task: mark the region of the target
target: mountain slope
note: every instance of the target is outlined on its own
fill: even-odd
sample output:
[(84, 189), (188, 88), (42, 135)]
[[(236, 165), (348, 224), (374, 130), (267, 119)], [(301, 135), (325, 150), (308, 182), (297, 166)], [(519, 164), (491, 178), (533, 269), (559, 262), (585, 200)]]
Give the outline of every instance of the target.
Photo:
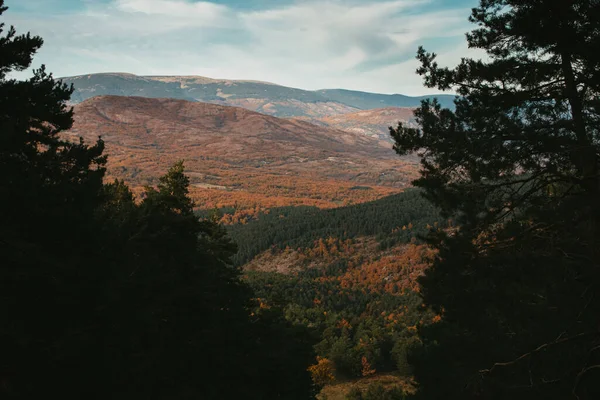
[(320, 126), (332, 128), (367, 136), (380, 139), (391, 143), (392, 139), (388, 128), (397, 126), (399, 122), (411, 126), (415, 126), (414, 112), (415, 108), (410, 108), (388, 107), (379, 109), (366, 110), (350, 113), (338, 115), (334, 115), (318, 118), (296, 117), (292, 118), (303, 120)]
[(411, 97), (399, 94), (389, 95), (339, 89), (326, 89), (316, 92), (332, 101), (352, 106), (362, 110), (390, 107), (418, 107), (422, 100), (430, 98), (437, 98), (443, 107), (453, 108), (454, 95), (438, 95)]
[[(191, 76), (141, 76), (119, 73), (102, 73), (63, 78), (66, 83), (74, 85), (75, 91), (72, 97), (72, 103), (79, 103), (91, 97), (102, 95), (137, 96), (153, 98), (170, 98), (194, 101), (207, 102), (224, 105), (238, 106), (266, 114), (281, 117), (302, 116), (316, 118), (353, 112), (360, 110), (393, 106), (408, 107), (417, 107), (420, 103), (421, 97), (411, 97), (399, 95), (387, 95), (339, 90), (307, 91), (264, 82), (223, 80)], [(440, 99), (447, 103), (454, 97), (441, 94)]]
[[(185, 160), (192, 183), (200, 192), (228, 201), (242, 201), (243, 195), (252, 197), (254, 202), (264, 205), (307, 204), (323, 206), (370, 200), (392, 193), (405, 186), (414, 178), (417, 167), (415, 161), (398, 159), (389, 144), (363, 135), (313, 125), (306, 122), (281, 119), (239, 108), (173, 99), (156, 99), (137, 97), (99, 96), (85, 101), (75, 107), (75, 123), (68, 135), (75, 139), (80, 136), (89, 141), (101, 136), (106, 143), (109, 156), (109, 171), (112, 176), (123, 178), (136, 185), (150, 184), (176, 160)], [(367, 186), (366, 190), (354, 190), (356, 185)]]

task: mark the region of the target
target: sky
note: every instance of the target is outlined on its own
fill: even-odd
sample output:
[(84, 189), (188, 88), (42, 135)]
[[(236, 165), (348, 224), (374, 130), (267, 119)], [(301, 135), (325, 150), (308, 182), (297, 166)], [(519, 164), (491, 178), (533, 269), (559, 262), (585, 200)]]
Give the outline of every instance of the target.
[[(1, 18), (8, 25), (13, 24), (19, 33), (30, 32), (43, 38), (45, 43), (34, 60), (33, 68), (45, 63), (47, 70), (59, 77), (105, 72), (124, 72), (139, 75), (194, 75), (227, 79), (259, 80), (310, 90), (337, 88), (383, 93), (399, 93), (409, 95), (440, 93), (422, 86), (422, 78), (415, 74), (418, 63), (414, 56), (419, 45), (438, 54), (440, 65), (454, 66), (465, 56), (473, 57), (477, 54), (466, 46), (465, 33), (475, 27), (467, 21), (471, 8), (477, 5), (478, 0), (215, 0), (209, 1), (187, 0), (4, 0), (9, 9)], [(29, 71), (18, 73), (17, 78), (28, 77)]]

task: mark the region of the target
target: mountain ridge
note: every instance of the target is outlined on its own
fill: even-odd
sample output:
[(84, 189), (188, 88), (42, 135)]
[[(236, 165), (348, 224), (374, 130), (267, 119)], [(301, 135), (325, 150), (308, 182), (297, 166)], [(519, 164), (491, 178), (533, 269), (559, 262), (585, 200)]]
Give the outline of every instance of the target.
[(436, 97), (444, 106), (452, 107), (454, 95), (439, 95), (411, 97), (398, 94), (389, 95), (341, 89), (325, 89), (314, 91), (305, 90), (262, 81), (217, 79), (198, 76), (141, 76), (125, 73), (99, 73), (60, 78), (65, 82), (74, 85), (75, 89), (72, 98), (72, 103), (77, 104), (89, 98), (101, 95), (139, 96), (153, 98), (170, 98), (242, 107), (276, 117), (323, 117), (348, 113), (366, 109), (393, 107), (418, 107), (422, 99)]
[(225, 82), (258, 83), (279, 86), (284, 86), (275, 83), (258, 80), (245, 80), (243, 79), (239, 80), (220, 78), (213, 78), (197, 75), (140, 75), (124, 72), (102, 72), (100, 73), (92, 73), (69, 76), (58, 78), (62, 80), (67, 80), (92, 76), (112, 76), (145, 78), (150, 80), (169, 81), (180, 79), (185, 80), (194, 80), (200, 83)]

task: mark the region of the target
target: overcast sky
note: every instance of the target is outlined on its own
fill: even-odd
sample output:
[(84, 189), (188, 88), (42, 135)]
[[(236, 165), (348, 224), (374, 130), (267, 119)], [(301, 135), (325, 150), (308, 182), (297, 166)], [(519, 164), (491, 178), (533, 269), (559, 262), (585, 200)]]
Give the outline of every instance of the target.
[(9, 9), (2, 17), (7, 24), (14, 24), (20, 34), (29, 31), (44, 38), (45, 43), (34, 62), (34, 67), (44, 63), (55, 76), (67, 76), (103, 72), (125, 72), (141, 75), (198, 75), (216, 78), (261, 80), (304, 89), (340, 88), (385, 93), (415, 95), (439, 92), (422, 87), (421, 78), (414, 73), (417, 63), (414, 57), (419, 44), (439, 54), (440, 63), (452, 66), (464, 56), (474, 54), (467, 50), (464, 34), (473, 27), (468, 21), (471, 8), (477, 5), (478, 0), (217, 0), (207, 1), (185, 0), (5, 0)]

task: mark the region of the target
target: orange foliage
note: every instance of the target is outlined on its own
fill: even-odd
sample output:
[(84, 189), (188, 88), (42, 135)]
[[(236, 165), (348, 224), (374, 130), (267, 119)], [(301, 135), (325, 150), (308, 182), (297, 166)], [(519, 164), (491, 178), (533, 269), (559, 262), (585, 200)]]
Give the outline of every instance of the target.
[(374, 261), (364, 264), (359, 268), (349, 269), (340, 279), (342, 287), (364, 286), (376, 291), (392, 293), (401, 293), (407, 290), (419, 291), (419, 287), (417, 283), (417, 278), (423, 274), (425, 270), (431, 263), (436, 252), (429, 247), (422, 245), (416, 245), (412, 244), (394, 249), (392, 254), (384, 256)]
[(343, 255), (351, 255), (355, 253), (354, 241), (350, 239), (344, 241), (337, 238), (329, 237), (325, 239), (321, 238), (315, 242), (312, 248), (300, 250), (302, 254), (305, 258), (312, 259), (321, 258), (319, 259), (329, 260), (336, 259)]
[[(206, 176), (206, 174), (191, 173), (190, 196), (193, 200), (197, 209), (211, 209), (229, 207), (235, 208), (235, 213), (224, 215), (221, 222), (225, 224), (243, 223), (256, 218), (260, 212), (268, 213), (270, 208), (289, 206), (314, 206), (322, 209), (333, 208), (376, 200), (399, 192), (399, 189), (379, 186), (371, 186), (372, 190), (353, 190), (354, 183), (324, 179), (320, 180), (297, 177), (289, 177), (266, 174), (244, 175), (242, 171), (233, 171), (218, 170), (219, 176), (214, 185), (203, 183), (195, 183), (199, 180), (193, 177), (199, 175)], [(138, 194), (143, 191), (143, 186), (139, 184), (140, 179), (130, 179), (122, 174), (110, 174), (106, 181), (112, 181), (115, 177), (122, 178), (133, 188), (134, 193)], [(140, 180), (152, 183), (153, 177), (144, 175), (145, 179)]]
[(376, 369), (372, 368), (370, 364), (365, 356), (364, 355), (361, 359), (361, 363), (362, 367), (361, 372), (362, 376), (365, 377), (372, 375), (376, 373)]
[(333, 362), (326, 358), (321, 357), (317, 356), (317, 364), (313, 365), (308, 368), (314, 383), (319, 386), (323, 386), (334, 381), (335, 379), (335, 371)]
[(63, 139), (78, 141), (80, 136), (92, 143), (101, 135), (104, 139), (108, 157), (108, 181), (118, 177), (133, 187), (156, 184), (158, 179), (175, 161), (184, 160), (192, 197), (198, 208), (207, 209), (233, 207), (237, 210), (223, 220), (226, 224), (249, 221), (261, 210), (279, 206), (304, 205), (328, 208), (372, 201), (398, 192), (418, 175), (418, 163), (391, 156), (389, 147), (363, 136), (264, 115), (237, 108), (168, 99), (152, 99), (132, 97), (98, 97), (76, 106), (74, 127), (63, 135)]
[(265, 299), (259, 298), (254, 299), (257, 301), (260, 309), (269, 309), (271, 308), (267, 303)]
[[(303, 268), (320, 268), (335, 260), (344, 260), (347, 264), (347, 269), (339, 275), (323, 275), (313, 278), (322, 283), (339, 283), (341, 293), (348, 289), (358, 290), (364, 293), (371, 292), (386, 293), (401, 295), (409, 291), (419, 291), (419, 286), (417, 280), (431, 264), (436, 254), (435, 250), (424, 245), (410, 244), (397, 246), (382, 252), (374, 238), (363, 237), (345, 241), (335, 238), (329, 237), (316, 240), (311, 248), (301, 249), (288, 249), (276, 251), (266, 251), (246, 265), (246, 270), (274, 271), (291, 274)], [(381, 314), (390, 325), (401, 324), (404, 311), (400, 309), (389, 314)], [(318, 307), (326, 293), (322, 293), (313, 299), (313, 304)], [(280, 267), (285, 264), (285, 268)]]
[(345, 319), (343, 319), (338, 323), (337, 327), (340, 328), (340, 329), (345, 327), (346, 328), (351, 329), (352, 327), (350, 323)]
[[(251, 173), (246, 170), (227, 169), (215, 161), (203, 161), (201, 166), (189, 161), (186, 164), (186, 172), (190, 178), (190, 195), (199, 209), (210, 209), (228, 207), (233, 207), (237, 210), (231, 215), (225, 215), (221, 223), (232, 224), (250, 220), (257, 217), (259, 212), (268, 212), (269, 208), (289, 206), (314, 206), (320, 208), (333, 208), (376, 200), (400, 192), (397, 188), (372, 185), (370, 190), (354, 190), (355, 183), (344, 181), (316, 177), (284, 176), (265, 173)], [(140, 194), (144, 184), (151, 184), (155, 182), (155, 177), (163, 173), (154, 165), (150, 166), (151, 157), (148, 156), (148, 170), (140, 170), (134, 178), (120, 171), (120, 162), (113, 157), (110, 172), (107, 181), (111, 181), (116, 177), (124, 180)], [(190, 171), (193, 165), (195, 171)]]

